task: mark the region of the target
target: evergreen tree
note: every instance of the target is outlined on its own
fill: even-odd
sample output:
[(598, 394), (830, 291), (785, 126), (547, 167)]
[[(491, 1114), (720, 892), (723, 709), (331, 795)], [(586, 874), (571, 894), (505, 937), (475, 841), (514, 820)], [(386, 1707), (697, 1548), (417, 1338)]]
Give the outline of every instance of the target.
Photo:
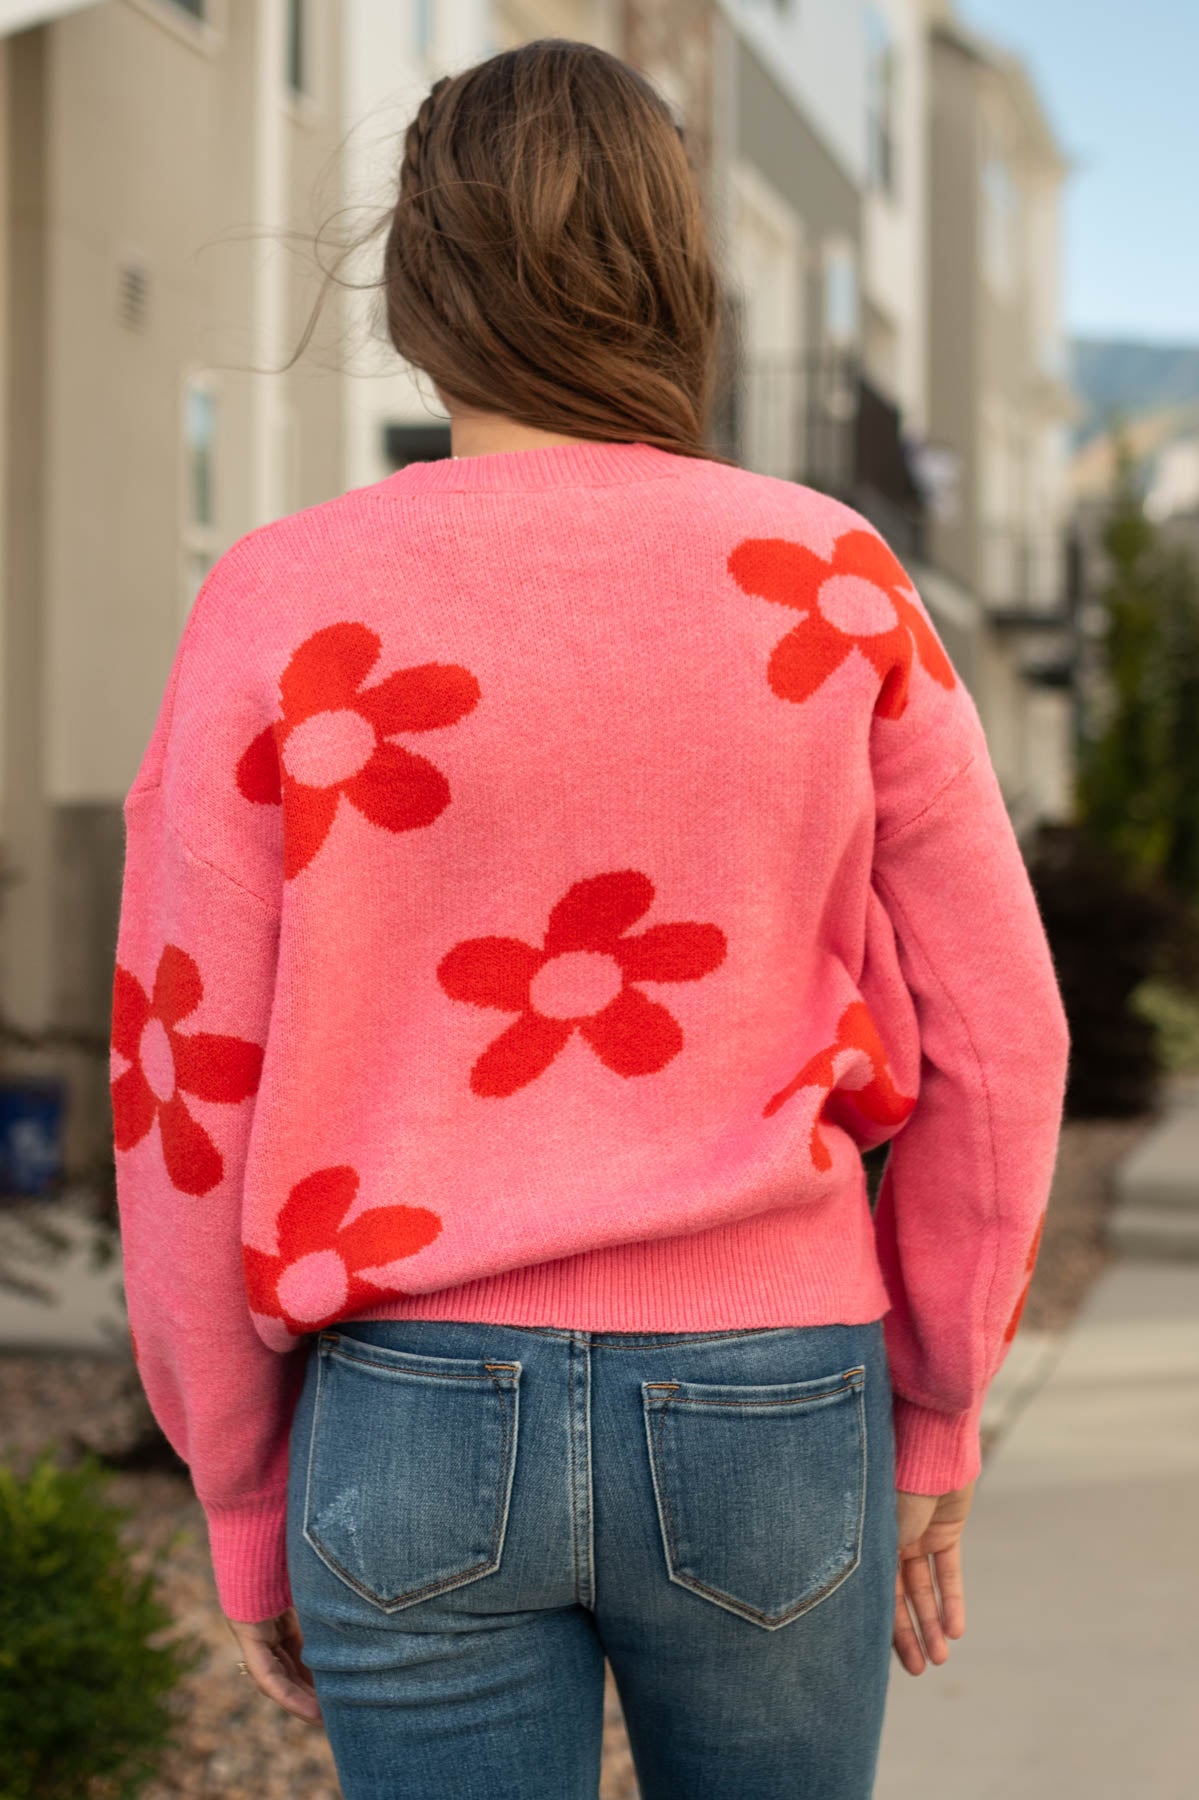
[(1101, 731), (1079, 744), (1076, 804), (1078, 822), (1134, 872), (1159, 877), (1187, 904), (1199, 905), (1199, 566), (1192, 555), (1164, 541), (1160, 529), (1146, 516), (1131, 454), (1121, 437), (1111, 508), (1102, 534), (1109, 572), (1101, 598), (1106, 616), (1104, 653), (1109, 705)]
[(1174, 545), (1163, 549), (1161, 576), (1161, 649), (1163, 669), (1161, 684), (1169, 694), (1164, 729), (1169, 826), (1162, 870), (1167, 881), (1181, 897), (1199, 904), (1199, 568), (1194, 555)]

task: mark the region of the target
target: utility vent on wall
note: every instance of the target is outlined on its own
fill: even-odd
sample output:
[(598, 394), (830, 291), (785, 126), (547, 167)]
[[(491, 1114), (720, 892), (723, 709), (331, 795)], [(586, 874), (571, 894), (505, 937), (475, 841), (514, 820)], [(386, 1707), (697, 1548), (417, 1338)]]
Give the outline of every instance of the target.
[(118, 316), (120, 323), (132, 330), (144, 330), (147, 321), (149, 290), (149, 271), (144, 263), (135, 259), (128, 259), (120, 264), (118, 272)]

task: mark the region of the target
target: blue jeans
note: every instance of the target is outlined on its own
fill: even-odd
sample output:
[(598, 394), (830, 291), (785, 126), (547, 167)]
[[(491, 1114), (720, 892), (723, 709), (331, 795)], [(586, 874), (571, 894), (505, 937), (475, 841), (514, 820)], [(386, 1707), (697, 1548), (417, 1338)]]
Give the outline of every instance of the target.
[(872, 1793), (889, 1675), (897, 1550), (890, 1381), (881, 1323), (682, 1333), (615, 1333), (467, 1322), (354, 1320), (314, 1334), (290, 1440), (287, 1555), (295, 1605), (345, 1800), (597, 1800), (606, 1656), (620, 1696), (643, 1800), (864, 1800)]

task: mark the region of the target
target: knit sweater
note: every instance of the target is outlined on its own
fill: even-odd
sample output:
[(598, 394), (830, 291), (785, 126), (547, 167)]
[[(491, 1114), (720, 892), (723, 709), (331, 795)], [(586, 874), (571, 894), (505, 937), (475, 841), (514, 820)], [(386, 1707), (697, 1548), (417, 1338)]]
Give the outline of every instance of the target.
[[(124, 803), (125, 858), (113, 994), (111, 1092), (126, 1301), (134, 1353), (148, 1400), (205, 1507), (219, 1599), (231, 1619), (262, 1620), (290, 1604), (285, 1538), (288, 1433), (311, 1334), (339, 1320), (427, 1318), (654, 1333), (882, 1321), (892, 1378), (898, 1487), (937, 1494), (978, 1474), (980, 1406), (1013, 1336), (1034, 1263), (1058, 1145), (1069, 1041), (1053, 960), (975, 706), (904, 568), (862, 515), (802, 485), (647, 445), (579, 441), (421, 463), (246, 533), (209, 570), (176, 647), (157, 718)], [(873, 1214), (861, 1151), (890, 1142)]]

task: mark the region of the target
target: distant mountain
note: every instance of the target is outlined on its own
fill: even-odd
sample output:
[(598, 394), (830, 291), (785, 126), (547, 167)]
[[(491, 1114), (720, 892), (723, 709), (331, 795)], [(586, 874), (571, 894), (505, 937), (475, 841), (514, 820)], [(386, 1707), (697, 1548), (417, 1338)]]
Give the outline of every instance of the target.
[(1074, 337), (1070, 342), (1070, 381), (1084, 407), (1072, 433), (1077, 448), (1104, 431), (1114, 411), (1131, 418), (1199, 399), (1199, 343), (1171, 345), (1126, 340)]

